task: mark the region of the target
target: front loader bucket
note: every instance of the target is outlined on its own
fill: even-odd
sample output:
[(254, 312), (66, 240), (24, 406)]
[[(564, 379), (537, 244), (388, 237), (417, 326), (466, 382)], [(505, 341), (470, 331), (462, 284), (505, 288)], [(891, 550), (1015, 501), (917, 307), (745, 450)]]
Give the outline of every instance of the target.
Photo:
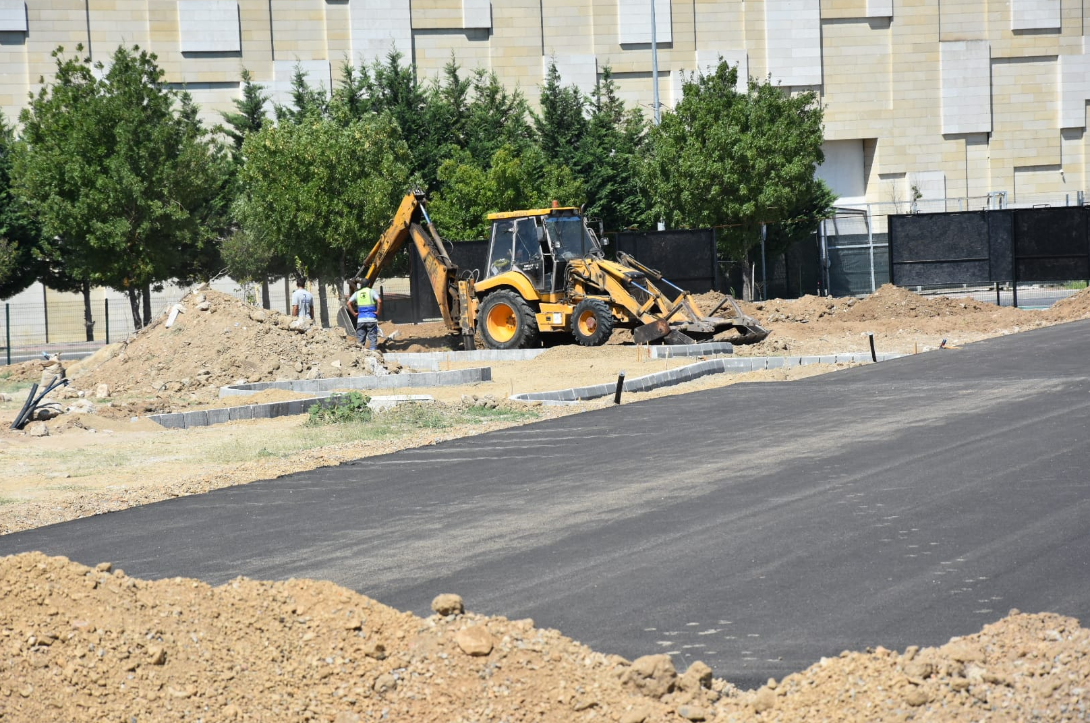
[(770, 332), (755, 322), (751, 324), (735, 324), (732, 330), (734, 333), (718, 338), (718, 340), (728, 342), (737, 345), (745, 345), (758, 343), (766, 338)]

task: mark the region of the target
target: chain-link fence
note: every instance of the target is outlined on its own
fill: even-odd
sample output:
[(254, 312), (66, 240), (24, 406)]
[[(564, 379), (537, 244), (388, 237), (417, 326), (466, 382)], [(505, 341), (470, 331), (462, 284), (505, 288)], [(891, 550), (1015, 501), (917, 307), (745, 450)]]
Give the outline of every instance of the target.
[[(124, 298), (109, 298), (92, 302), (88, 320), (87, 309), (82, 301), (52, 301), (47, 304), (20, 304), (4, 303), (0, 309), (0, 364), (16, 363), (38, 357), (45, 353), (59, 353), (68, 358), (85, 356), (105, 344), (126, 339), (134, 333), (134, 321), (128, 300)], [(157, 296), (152, 299), (152, 318), (181, 299), (180, 295), (175, 297)]]

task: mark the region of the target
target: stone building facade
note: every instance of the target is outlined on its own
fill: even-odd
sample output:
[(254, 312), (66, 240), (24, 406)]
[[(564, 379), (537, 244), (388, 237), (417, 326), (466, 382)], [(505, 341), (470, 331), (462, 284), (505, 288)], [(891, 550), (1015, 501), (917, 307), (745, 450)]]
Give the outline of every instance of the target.
[(926, 198), (981, 196), (992, 191), (1007, 191), (1013, 203), (1074, 195), (1087, 186), (1086, 104), (1090, 96), (1090, 61), (1086, 41), (1090, 0), (493, 0), (0, 0), (0, 106), (11, 119), (54, 66), (50, 53), (57, 45), (88, 47), (94, 60), (105, 60), (119, 43), (136, 44), (156, 52), (170, 82), (187, 87), (211, 118), (239, 94), (239, 73), (244, 67), (281, 99), (298, 64), (316, 84), (335, 84), (343, 58), (370, 60), (395, 47), (415, 62), (421, 75), (433, 77), (453, 54), (463, 66), (491, 69), (509, 86), (519, 86), (533, 101), (549, 59), (555, 60), (565, 80), (589, 91), (602, 67), (611, 66), (624, 98), (649, 110), (651, 102), (651, 1), (655, 3), (661, 102), (668, 107), (680, 99), (679, 71), (692, 71), (725, 58), (753, 77), (769, 77), (791, 89), (817, 89), (826, 107), (827, 161), (821, 172), (845, 201), (904, 201), (914, 187)]

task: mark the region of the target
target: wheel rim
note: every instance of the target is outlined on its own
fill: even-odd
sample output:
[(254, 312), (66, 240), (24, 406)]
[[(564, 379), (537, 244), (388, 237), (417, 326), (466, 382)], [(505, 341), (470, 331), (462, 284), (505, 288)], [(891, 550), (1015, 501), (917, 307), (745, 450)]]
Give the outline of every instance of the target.
[(577, 319), (577, 323), (580, 333), (586, 336), (593, 335), (597, 327), (597, 319), (595, 313), (591, 310), (584, 310)]
[(489, 310), (486, 320), (487, 329), (490, 336), (496, 341), (502, 343), (507, 342), (514, 338), (518, 328), (518, 320), (514, 309), (506, 303), (498, 303)]

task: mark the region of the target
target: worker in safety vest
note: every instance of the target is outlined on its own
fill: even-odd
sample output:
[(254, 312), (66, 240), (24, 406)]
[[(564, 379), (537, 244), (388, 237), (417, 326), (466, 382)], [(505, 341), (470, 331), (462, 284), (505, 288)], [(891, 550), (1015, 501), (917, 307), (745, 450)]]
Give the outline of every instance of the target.
[(356, 316), (356, 336), (359, 344), (371, 350), (377, 350), (378, 334), (378, 316), (382, 310), (382, 299), (373, 289), (365, 285), (353, 294), (346, 303), (350, 312)]

